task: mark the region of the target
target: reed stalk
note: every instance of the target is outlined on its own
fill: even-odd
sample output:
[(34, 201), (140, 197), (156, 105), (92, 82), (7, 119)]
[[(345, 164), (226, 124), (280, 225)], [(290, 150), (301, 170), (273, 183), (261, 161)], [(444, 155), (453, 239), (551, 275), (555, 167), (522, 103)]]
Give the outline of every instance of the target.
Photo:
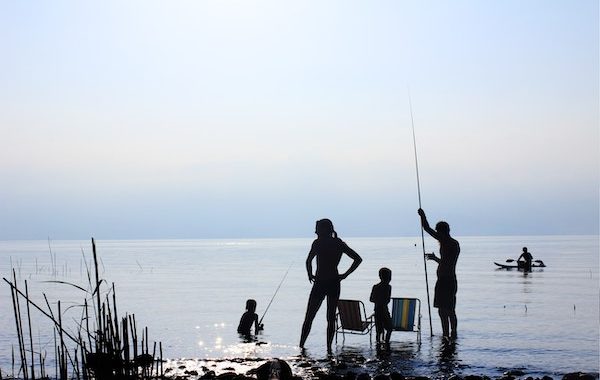
[[(35, 363), (34, 352), (33, 341), (32, 330), (31, 319), (30, 306), (29, 302), (26, 303), (27, 307), (27, 313), (29, 333), (29, 339), (31, 354), (31, 380), (35, 380)], [(24, 282), (25, 286), (25, 290), (26, 298), (29, 299), (28, 284), (26, 279)]]
[[(98, 268), (98, 263), (97, 258), (96, 247), (94, 238), (92, 238), (92, 244), (94, 264), (95, 274), (96, 283), (94, 291), (96, 295), (97, 305), (98, 320), (97, 324), (99, 330), (102, 325), (102, 319), (100, 315), (101, 308), (100, 291), (100, 284)], [(97, 352), (102, 352), (101, 342), (96, 341), (98, 345), (96, 349)]]
[[(20, 373), (22, 370), (25, 379), (28, 379), (27, 372), (27, 359), (25, 353), (21, 316), (18, 297), (18, 290), (15, 285), (12, 292), (11, 291), (16, 325), (17, 335), (19, 346), (19, 350), (21, 361), (21, 367), (19, 371)], [(16, 274), (13, 268), (13, 276), (16, 285)]]

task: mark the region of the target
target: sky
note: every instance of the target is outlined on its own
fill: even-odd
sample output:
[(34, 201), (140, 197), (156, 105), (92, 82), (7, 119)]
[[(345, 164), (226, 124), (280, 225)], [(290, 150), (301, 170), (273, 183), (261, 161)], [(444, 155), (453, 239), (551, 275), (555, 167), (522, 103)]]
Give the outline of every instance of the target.
[(411, 115), (414, 121), (421, 203), (432, 223), (445, 219), (456, 236), (578, 234), (599, 234), (599, 6), (597, 0), (405, 1), (58, 1), (46, 2), (0, 1), (0, 239), (103, 239), (312, 237), (316, 219), (331, 218), (340, 236), (416, 236), (421, 233), (417, 211), (419, 204)]

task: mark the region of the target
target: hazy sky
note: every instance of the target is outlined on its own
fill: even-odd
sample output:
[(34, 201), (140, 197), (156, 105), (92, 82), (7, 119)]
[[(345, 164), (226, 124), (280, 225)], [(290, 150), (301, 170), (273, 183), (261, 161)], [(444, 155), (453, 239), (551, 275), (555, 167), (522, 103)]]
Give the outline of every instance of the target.
[(330, 217), (341, 236), (413, 236), (419, 234), (417, 193), (408, 91), (410, 87), (417, 141), (423, 205), (432, 222), (445, 218), (456, 235), (518, 234), (598, 234), (599, 221), (599, 6), (596, 0), (528, 1), (116, 1), (0, 1), (0, 239), (135, 238), (271, 237), (313, 236), (315, 219)]

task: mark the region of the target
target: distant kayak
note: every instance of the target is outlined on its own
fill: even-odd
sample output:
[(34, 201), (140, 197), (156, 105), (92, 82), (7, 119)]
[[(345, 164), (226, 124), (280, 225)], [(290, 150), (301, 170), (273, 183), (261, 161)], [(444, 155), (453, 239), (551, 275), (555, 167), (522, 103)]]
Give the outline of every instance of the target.
[[(517, 269), (522, 270), (524, 266), (524, 262), (515, 262), (514, 260), (510, 260), (513, 262), (502, 264), (495, 262), (493, 263), (496, 265), (501, 268), (498, 269)], [(542, 268), (547, 266), (540, 260), (535, 260), (532, 264), (531, 268)]]

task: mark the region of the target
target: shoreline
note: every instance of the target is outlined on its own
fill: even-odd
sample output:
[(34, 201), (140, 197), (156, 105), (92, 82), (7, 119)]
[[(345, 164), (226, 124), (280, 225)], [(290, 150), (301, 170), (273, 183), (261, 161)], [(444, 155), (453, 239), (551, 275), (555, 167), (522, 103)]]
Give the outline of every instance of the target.
[(433, 374), (419, 373), (419, 367), (404, 371), (400, 371), (391, 366), (389, 361), (360, 358), (326, 358), (318, 359), (300, 356), (285, 358), (234, 358), (212, 359), (174, 359), (166, 360), (164, 377), (175, 380), (248, 380), (252, 379), (269, 380), (255, 373), (260, 367), (268, 366), (270, 362), (276, 360), (285, 362), (291, 370), (291, 377), (272, 378), (283, 380), (437, 380), (441, 379), (456, 380), (546, 380), (596, 380), (600, 378), (600, 374), (596, 372), (577, 371), (565, 373), (553, 373), (549, 371), (545, 375), (522, 368), (508, 369), (500, 372), (497, 376), (480, 374), (476, 370), (470, 371), (468, 366), (450, 366)]

